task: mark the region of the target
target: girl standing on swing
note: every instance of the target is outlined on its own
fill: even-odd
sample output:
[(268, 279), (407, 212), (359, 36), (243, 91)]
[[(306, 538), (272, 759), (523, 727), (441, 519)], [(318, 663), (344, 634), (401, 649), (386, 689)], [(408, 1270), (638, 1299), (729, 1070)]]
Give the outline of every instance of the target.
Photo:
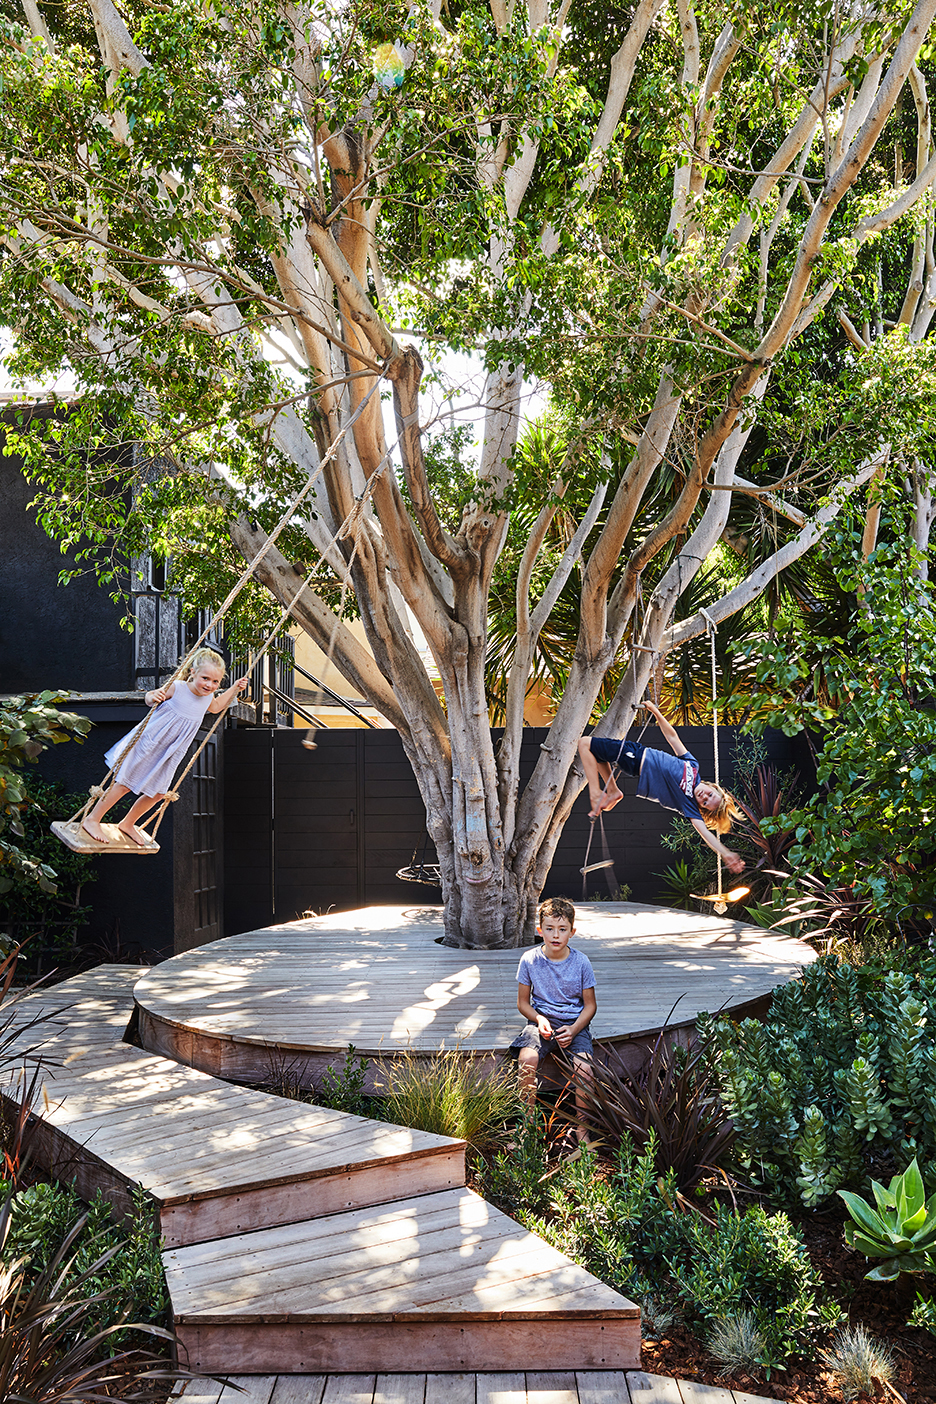
[(601, 737), (583, 737), (577, 746), (590, 791), (590, 818), (595, 819), (602, 811), (611, 809), (623, 796), (614, 779), (612, 765), (619, 765), (623, 773), (638, 779), (637, 796), (657, 802), (685, 816), (710, 848), (719, 855), (733, 874), (743, 872), (745, 864), (738, 854), (720, 842), (719, 835), (730, 832), (732, 818), (742, 814), (733, 796), (720, 785), (699, 780), (699, 763), (684, 747), (676, 731), (657, 706), (647, 700), (642, 704), (654, 717), (674, 755), (644, 746), (638, 741)]
[(109, 841), (101, 828), (101, 821), (112, 806), (127, 793), (134, 792), (140, 796), (117, 827), (141, 848), (151, 844), (150, 836), (137, 827), (137, 822), (170, 791), (177, 767), (200, 727), (206, 712), (216, 714), (225, 710), (237, 694), (248, 685), (249, 677), (242, 677), (220, 695), (216, 695), (227, 669), (221, 656), (209, 647), (196, 650), (180, 677), (166, 686), (147, 691), (144, 701), (156, 709), (139, 736), (135, 727), (107, 751), (105, 758), (109, 767), (118, 766), (113, 783), (82, 822), (81, 829), (100, 844), (106, 845)]

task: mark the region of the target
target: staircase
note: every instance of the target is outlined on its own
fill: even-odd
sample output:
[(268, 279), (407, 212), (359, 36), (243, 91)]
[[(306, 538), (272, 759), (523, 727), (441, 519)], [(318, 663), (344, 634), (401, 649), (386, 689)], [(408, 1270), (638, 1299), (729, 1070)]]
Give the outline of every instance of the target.
[[(177, 1334), (193, 1369), (206, 1373), (282, 1375), (302, 1373), (516, 1371), (534, 1362), (539, 1370), (622, 1370), (639, 1366), (639, 1309), (465, 1187), (465, 1143), (292, 1101), (230, 1084), (123, 1042), (139, 968), (106, 966), (26, 998), (15, 1007), (20, 1050), (43, 1059), (42, 1114), (33, 1151), (40, 1163), (87, 1198), (100, 1187), (120, 1214), (129, 1210), (133, 1186), (141, 1183), (155, 1206), (166, 1247), (163, 1255)], [(15, 1101), (15, 1087), (8, 1085), (3, 1098)]]

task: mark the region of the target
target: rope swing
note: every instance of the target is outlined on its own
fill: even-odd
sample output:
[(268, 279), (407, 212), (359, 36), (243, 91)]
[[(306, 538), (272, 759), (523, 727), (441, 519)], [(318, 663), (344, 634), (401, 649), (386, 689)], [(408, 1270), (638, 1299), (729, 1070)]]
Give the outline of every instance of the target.
[[(107, 826), (109, 843), (98, 844), (80, 826), (99, 798), (109, 791), (111, 781), (138, 742), (158, 706), (158, 701), (147, 712), (101, 783), (90, 787), (88, 799), (69, 820), (53, 822), (52, 833), (71, 850), (85, 854), (133, 853), (138, 855), (158, 853), (157, 833), (170, 803), (178, 800), (181, 786), (226, 716), (227, 710), (221, 711), (181, 774), (156, 807), (137, 827), (150, 839), (145, 846), (138, 845), (112, 825)], [(383, 380), (384, 370), (343, 427), (326, 455), (317, 465), (296, 494), (262, 547), (250, 562), (164, 687), (168, 687), (183, 677), (191, 659), (222, 621), (315, 484)], [(276, 640), (300, 596), (310, 583), (321, 561), (326, 559), (335, 545), (349, 535), (353, 535), (354, 545), (343, 579), (340, 611), (332, 628), (327, 658), (331, 662), (349, 583), (351, 567), (358, 551), (360, 526), (366, 502), (392, 451), (388, 450), (338, 529), (323, 549), (317, 550), (315, 563), (256, 652), (249, 655), (247, 673), (251, 673)], [(313, 750), (316, 744), (307, 737), (304, 744)]]
[[(716, 786), (720, 786), (720, 768), (718, 726), (716, 640), (717, 624), (705, 608), (700, 607), (699, 612), (705, 620), (710, 643), (712, 700), (712, 716), (714, 759), (714, 777)], [(729, 903), (738, 901), (750, 892), (750, 887), (739, 886), (726, 893), (723, 889), (723, 869), (721, 853), (717, 851), (717, 891), (709, 894), (691, 894), (695, 900), (711, 902), (716, 913), (720, 915), (725, 914)]]

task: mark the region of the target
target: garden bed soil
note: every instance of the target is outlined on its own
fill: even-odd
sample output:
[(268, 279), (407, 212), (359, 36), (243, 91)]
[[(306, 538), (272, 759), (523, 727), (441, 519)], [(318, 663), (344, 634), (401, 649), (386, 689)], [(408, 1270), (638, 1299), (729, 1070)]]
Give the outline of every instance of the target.
[[(830, 1295), (848, 1315), (848, 1325), (863, 1324), (870, 1335), (887, 1343), (894, 1352), (896, 1371), (892, 1390), (880, 1389), (876, 1395), (857, 1397), (897, 1402), (898, 1395), (909, 1404), (929, 1404), (936, 1399), (936, 1340), (928, 1332), (906, 1326), (920, 1284), (906, 1276), (893, 1285), (864, 1281), (868, 1260), (844, 1246), (844, 1217), (833, 1213), (791, 1215), (801, 1231), (813, 1264), (820, 1270)], [(662, 1340), (642, 1344), (642, 1368), (648, 1372), (733, 1389), (797, 1404), (829, 1404), (844, 1398), (831, 1373), (820, 1363), (818, 1345), (813, 1359), (792, 1357), (785, 1371), (772, 1372), (770, 1380), (740, 1372), (728, 1375), (707, 1358), (703, 1343), (683, 1326), (674, 1326)]]

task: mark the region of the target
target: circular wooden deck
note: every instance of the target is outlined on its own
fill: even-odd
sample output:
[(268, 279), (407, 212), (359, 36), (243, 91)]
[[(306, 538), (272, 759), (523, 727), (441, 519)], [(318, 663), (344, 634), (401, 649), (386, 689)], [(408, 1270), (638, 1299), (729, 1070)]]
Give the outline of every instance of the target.
[[(243, 1081), (262, 1080), (288, 1067), (293, 1075), (313, 1076), (350, 1045), (362, 1054), (377, 1060), (408, 1049), (427, 1054), (443, 1046), (477, 1054), (501, 1054), (522, 1026), (516, 1007), (517, 950), (465, 951), (437, 945), (442, 928), (440, 907), (377, 906), (293, 922), (224, 939), (167, 960), (141, 979), (135, 988), (143, 1046), (217, 1075)], [(574, 942), (595, 966), (598, 1011), (591, 1030), (602, 1043), (624, 1043), (654, 1035), (666, 1022), (675, 1027), (690, 1025), (700, 1011), (743, 1011), (816, 958), (812, 948), (794, 938), (724, 919), (630, 903), (598, 903), (579, 906)]]

